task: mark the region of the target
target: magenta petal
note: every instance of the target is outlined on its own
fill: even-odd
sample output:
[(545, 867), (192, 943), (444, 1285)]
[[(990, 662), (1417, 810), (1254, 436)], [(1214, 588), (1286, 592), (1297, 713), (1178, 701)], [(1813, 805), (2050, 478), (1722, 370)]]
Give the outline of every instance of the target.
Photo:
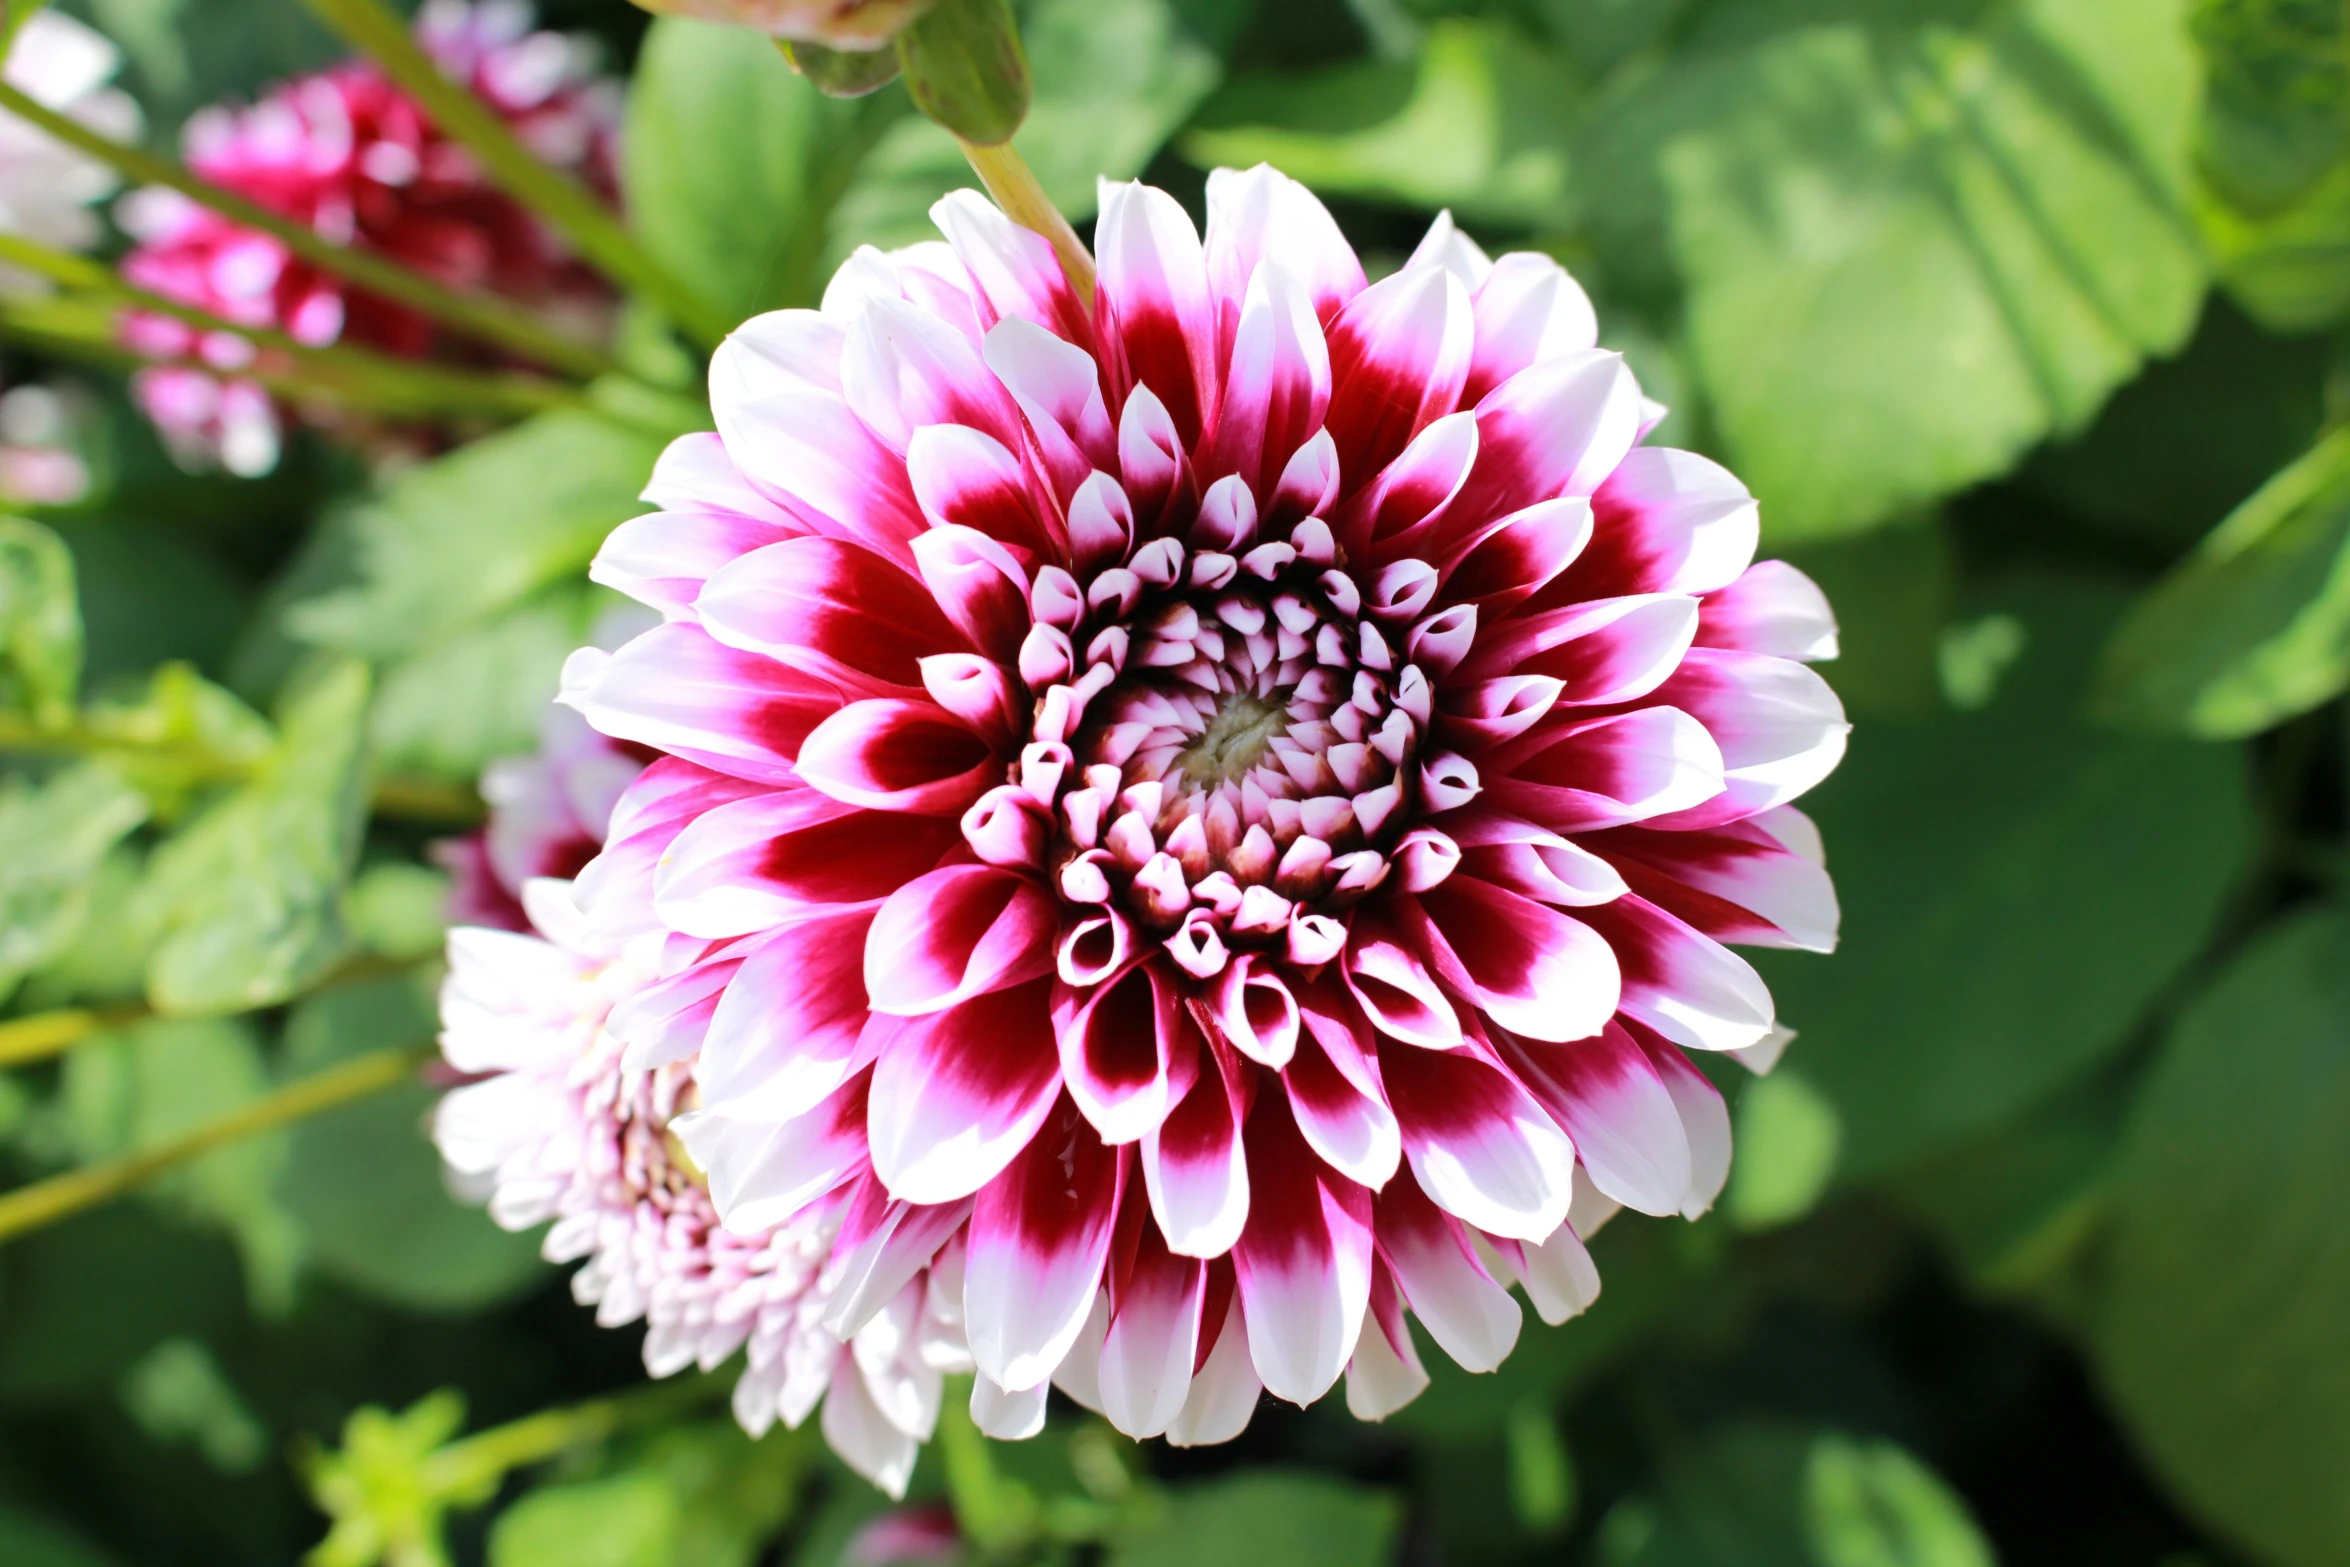
[(1246, 170), (1216, 169), (1207, 180), (1208, 217), (1204, 248), (1211, 290), (1217, 303), (1219, 363), (1229, 356), (1248, 287), (1260, 262), (1275, 258), (1301, 284), (1319, 320), (1326, 322), (1367, 285), (1362, 266), (1328, 211), (1305, 186), (1264, 164)]
[(1388, 1047), (1381, 1052), (1382, 1074), (1398, 1118), (1405, 1155), (1420, 1186), (1440, 1206), (1487, 1233), (1536, 1240), (1564, 1222), (1571, 1198), (1575, 1148), (1550, 1112), (1501, 1065), (1470, 1051), (1434, 1052)]
[(597, 730), (613, 738), (650, 746), (739, 777), (780, 783), (793, 777), (792, 761), (809, 732), (840, 705), (838, 693), (826, 684), (758, 654), (727, 647), (693, 624), (671, 623), (642, 634), (608, 657), (588, 648), (574, 654), (565, 671), (565, 701), (579, 710)]
[(1594, 545), (1573, 571), (1570, 584), (1578, 597), (1594, 598), (1653, 592), (1709, 594), (1728, 586), (1748, 567), (1759, 536), (1759, 511), (1751, 494), (1732, 473), (1703, 456), (1669, 448), (1643, 447), (1631, 451), (1591, 498), (1599, 524)]
[(714, 394), (713, 413), (730, 458), (760, 489), (818, 531), (864, 544), (901, 559), (906, 542), (920, 532), (924, 522), (914, 501), (902, 458), (878, 442), (836, 394), (810, 390), (772, 392), (736, 403), (722, 392)]
[(1586, 923), (1505, 888), (1465, 875), (1456, 875), (1414, 898), (1398, 898), (1392, 905), (1402, 926), (1418, 937), (1418, 947), (1444, 982), (1470, 997), (1492, 1020), (1518, 1034), (1553, 1041), (1584, 1037), (1598, 1032), (1617, 1009), (1621, 985), (1617, 959), (1605, 939)]
[(1704, 598), (1697, 640), (1700, 645), (1805, 661), (1834, 659), (1839, 651), (1837, 625), (1827, 599), (1815, 583), (1796, 568), (1780, 561), (1761, 561), (1750, 566), (1734, 581)]
[(706, 1176), (711, 1198), (726, 1224), (744, 1233), (753, 1233), (780, 1225), (866, 1167), (867, 1076), (861, 1073), (808, 1112), (777, 1123), (745, 1122), (702, 1109), (679, 1117), (669, 1124)]
[(855, 415), (889, 450), (905, 455), (916, 430), (927, 426), (960, 425), (982, 432), (1008, 448), (1019, 443), (1022, 424), (1014, 402), (984, 363), (973, 340), (940, 317), (907, 301), (869, 298), (848, 329), (841, 360), (842, 394)]
[(953, 523), (941, 523), (915, 540), (911, 549), (923, 581), (940, 610), (975, 648), (996, 660), (1016, 659), (1031, 625), (1026, 574), (1001, 542), (980, 530)]
[(1121, 1215), (1120, 1264), (1112, 1270), (1112, 1308), (1099, 1356), (1096, 1386), (1102, 1412), (1122, 1433), (1139, 1440), (1163, 1434), (1181, 1411), (1190, 1390), (1209, 1270), (1207, 1263), (1171, 1254), (1142, 1204), (1129, 1195)]
[(1400, 1130), (1366, 1046), (1368, 1030), (1353, 1013), (1342, 992), (1333, 995), (1326, 990), (1303, 1007), (1305, 1027), (1298, 1049), (1281, 1078), (1301, 1134), (1325, 1163), (1361, 1184), (1378, 1189), (1393, 1176), (1401, 1161)]
[(923, 514), (934, 526), (959, 525), (1031, 553), (1057, 557), (1061, 552), (1059, 529), (1046, 518), (1049, 502), (1016, 452), (987, 433), (957, 425), (929, 425), (915, 431), (910, 439), (906, 467)]
[(845, 1342), (900, 1295), (908, 1283), (940, 1253), (970, 1216), (973, 1205), (967, 1200), (934, 1205), (916, 1205), (890, 1199), (875, 1180), (860, 1179), (852, 1185), (853, 1198), (835, 1244), (833, 1292), (824, 1312), (823, 1326)]
[(963, 649), (964, 641), (942, 616), (922, 581), (899, 565), (871, 551), (837, 540), (806, 536), (769, 545), (730, 563), (711, 578), (694, 606), (709, 634), (730, 646), (765, 655), (845, 689), (899, 693), (921, 685), (917, 660), (924, 655)]
[(1691, 1152), (1691, 1184), (1683, 1200), (1682, 1214), (1694, 1220), (1709, 1210), (1725, 1186), (1731, 1163), (1731, 1120), (1721, 1093), (1679, 1049), (1661, 1039), (1634, 1033), (1678, 1109)]
[(862, 963), (871, 910), (856, 910), (794, 922), (755, 949), (735, 968), (718, 1003), (693, 1074), (703, 1103), (745, 1120), (783, 1120), (807, 1112), (871, 1059)]
[(1386, 467), (1431, 422), (1457, 410), (1474, 348), (1473, 318), (1467, 292), (1450, 274), (1434, 268), (1400, 272), (1358, 293), (1331, 321), (1328, 330), (1332, 385), (1328, 422), (1344, 474), (1368, 477)]
[(1476, 348), (1463, 400), (1473, 404), (1494, 387), (1532, 365), (1592, 349), (1597, 343), (1597, 318), (1586, 293), (1556, 261), (1534, 252), (1513, 252), (1498, 259), (1473, 292)]
[(1348, 1367), (1346, 1399), (1349, 1412), (1362, 1421), (1380, 1422), (1413, 1401), (1431, 1381), (1418, 1356), (1401, 1296), (1392, 1274), (1383, 1260), (1375, 1260), (1368, 1318)]
[(1053, 1010), (1063, 1077), (1071, 1096), (1103, 1141), (1115, 1145), (1133, 1142), (1157, 1130), (1200, 1073), (1200, 1031), (1182, 1012), (1181, 989), (1153, 964), (1135, 964), (1122, 975), (1080, 991), (1063, 984), (1056, 992)]
[(814, 908), (875, 902), (931, 868), (961, 840), (955, 823), (935, 817), (910, 817), (852, 809), (812, 789), (792, 787), (707, 809), (678, 836), (665, 855), (656, 889), (656, 906), (673, 929), (717, 939), (757, 931)]
[(1280, 264), (1270, 261), (1261, 265), (1247, 292), (1236, 328), (1207, 478), (1236, 473), (1261, 502), (1269, 501), (1290, 458), (1322, 425), (1331, 397), (1331, 368), (1328, 350), (1309, 295)]
[(1059, 1074), (1047, 1009), (1048, 990), (1040, 981), (978, 997), (947, 1011), (889, 1026), (875, 1064), (867, 1131), (876, 1173), (892, 1195), (925, 1202), (946, 1202), (977, 1191), (998, 1175), (1030, 1140), (1060, 1093)]
[(1076, 1340), (1101, 1281), (1126, 1170), (1126, 1153), (1103, 1146), (1066, 1097), (1055, 1106), (1025, 1150), (977, 1195), (970, 1222), (964, 1296), (969, 1347), (980, 1372), (1007, 1390), (1022, 1391), (1045, 1382)]
[(1057, 911), (1051, 895), (1031, 876), (994, 866), (965, 864), (944, 867), (915, 879), (893, 892), (875, 917), (864, 953), (865, 986), (875, 1012), (910, 1016), (940, 1011), (980, 994), (1038, 978), (1053, 969)]
[(1391, 1182), (1376, 1198), (1376, 1230), (1379, 1253), (1413, 1312), (1445, 1352), (1469, 1372), (1487, 1372), (1497, 1369), (1515, 1345), (1523, 1319), (1518, 1305), (1480, 1262), (1460, 1221), (1433, 1204), (1413, 1179)]
[(819, 724), (802, 743), (796, 765), (800, 777), (812, 787), (844, 803), (882, 811), (933, 816), (958, 816), (1001, 778), (1001, 765), (986, 741), (933, 702), (871, 699), (848, 704)]
[(1260, 1094), (1245, 1133), (1253, 1192), (1247, 1223), (1233, 1253), (1253, 1364), (1267, 1391), (1301, 1406), (1314, 1402), (1334, 1384), (1354, 1350), (1367, 1310), (1373, 1249), (1372, 1192), (1324, 1165), (1300, 1136), (1283, 1094)]
[(1612, 1025), (1599, 1036), (1558, 1046), (1500, 1040), (1502, 1058), (1574, 1142), (1579, 1163), (1598, 1192), (1638, 1211), (1661, 1217), (1680, 1213), (1693, 1179), (1691, 1151), (1675, 1100), (1637, 1041), (1619, 1025)]
[(1493, 807), (1563, 834), (1663, 818), (1710, 801), (1723, 793), (1724, 759), (1707, 727), (1677, 708), (1658, 706), (1616, 716), (1555, 727), (1546, 725), (1513, 746), (1505, 775), (1487, 784), (1487, 802)]
[(1408, 1043), (1441, 1050), (1455, 1048), (1462, 1040), (1459, 1017), (1418, 954), (1389, 927), (1359, 915), (1342, 962), (1347, 987), (1372, 1023), (1383, 1033)]
[(767, 520), (730, 513), (698, 512), (655, 512), (623, 522), (605, 540), (589, 570), (591, 580), (628, 595), (674, 619), (693, 618), (693, 606), (708, 578), (741, 556), (802, 532), (796, 522), (782, 527)]
[(1049, 241), (1040, 235), (1015, 224), (980, 193), (968, 189), (951, 192), (931, 207), (931, 217), (969, 273), (978, 291), (982, 328), (991, 328), (1004, 318), (1016, 318), (1038, 325), (1075, 344), (1090, 341), (1090, 324)]
[(1126, 385), (1148, 385), (1168, 409), (1184, 448), (1194, 449), (1216, 415), (1215, 317), (1200, 239), (1187, 213), (1166, 193), (1140, 184), (1103, 181), (1095, 233), (1098, 274), (1097, 310), (1122, 357)]
[(1243, 1229), (1250, 1203), (1250, 1178), (1240, 1127), (1245, 1108), (1240, 1085), (1241, 1066), (1220, 1040), (1212, 1040), (1198, 1074), (1158, 1128), (1142, 1138), (1141, 1163), (1153, 1215), (1171, 1250), (1181, 1256), (1208, 1258), (1228, 1253)]
[(1654, 698), (1690, 713), (1707, 728), (1723, 759), (1724, 788), (1721, 795), (1657, 825), (1701, 828), (1746, 817), (1792, 801), (1822, 780), (1842, 760), (1850, 727), (1839, 699), (1823, 679), (1807, 666), (1784, 658), (1707, 648), (1693, 648), (1674, 675), (1656, 690)]
[(1593, 350), (1537, 363), (1492, 390), (1476, 407), (1480, 444), (1475, 468), (1451, 509), (1463, 522), (1478, 523), (1560, 495), (1590, 496), (1631, 450), (1639, 429), (1640, 401), (1637, 385), (1618, 354)]
[(1711, 831), (1658, 831), (1634, 826), (1591, 836), (1584, 841), (1616, 862), (1640, 895), (1718, 941), (1828, 952), (1836, 947), (1841, 914), (1833, 884), (1822, 864), (1783, 845), (1759, 824), (1795, 814), (1791, 806), (1774, 811)]
[(1772, 1028), (1776, 1014), (1767, 987), (1746, 960), (1643, 898), (1631, 894), (1583, 914), (1614, 950), (1623, 970), (1622, 1010), (1675, 1042), (1696, 1049), (1739, 1050), (1760, 1042)]
[(662, 512), (713, 514), (766, 524), (779, 534), (803, 531), (805, 523), (769, 499), (745, 478), (726, 451), (723, 440), (712, 431), (698, 431), (675, 438), (663, 452), (640, 499)]

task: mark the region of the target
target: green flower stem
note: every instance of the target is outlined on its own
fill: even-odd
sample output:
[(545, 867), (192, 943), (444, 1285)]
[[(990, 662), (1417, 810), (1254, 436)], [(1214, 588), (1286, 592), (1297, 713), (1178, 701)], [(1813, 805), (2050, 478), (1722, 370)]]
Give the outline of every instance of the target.
[(303, 0), (310, 10), (354, 47), (370, 57), (422, 106), (437, 127), (464, 144), (503, 188), (567, 237), (581, 256), (617, 285), (643, 295), (688, 332), (712, 347), (734, 326), (717, 308), (681, 284), (640, 247), (605, 202), (577, 180), (539, 160), (489, 108), (463, 86), (449, 79), (415, 41), (407, 21), (378, 0)]
[(99, 1008), (66, 1008), (32, 1014), (0, 1022), (0, 1067), (13, 1067), (59, 1055), (106, 1029), (148, 1015), (148, 1009), (140, 1003)]
[[(500, 414), (518, 417), (583, 400), (571, 386), (535, 375), (467, 372), (409, 362), (352, 347), (307, 345), (274, 328), (246, 326), (135, 286), (100, 264), (0, 232), (0, 261), (37, 273), (72, 289), (119, 304), (171, 317), (204, 331), (232, 334), (293, 363), (294, 373), (261, 363), (230, 372), (200, 361), (133, 361), (188, 365), (211, 373), (279, 383), (270, 388), (290, 396), (319, 396), (389, 414), (423, 417), (444, 414)], [(108, 360), (122, 359), (124, 351), (110, 340), (103, 349)]]
[(1096, 294), (1094, 261), (1066, 218), (1060, 213), (1043, 190), (1033, 172), (1010, 141), (990, 146), (958, 140), (967, 160), (1004, 213), (1016, 223), (1045, 237), (1051, 244), (1079, 301), (1090, 311)]
[(0, 1196), (0, 1244), (123, 1195), (190, 1159), (256, 1134), (284, 1126), (408, 1081), (430, 1047), (374, 1051), (294, 1082), (153, 1147), (34, 1182)]
[(107, 137), (45, 107), (12, 85), (0, 80), (0, 107), (106, 164), (134, 182), (167, 186), (245, 227), (271, 235), (301, 259), (332, 272), (370, 292), (418, 310), (456, 330), (569, 374), (589, 378), (617, 368), (604, 353), (547, 329), (509, 303), (459, 294), (381, 256), (335, 243), (244, 198), (206, 182), (175, 163)]

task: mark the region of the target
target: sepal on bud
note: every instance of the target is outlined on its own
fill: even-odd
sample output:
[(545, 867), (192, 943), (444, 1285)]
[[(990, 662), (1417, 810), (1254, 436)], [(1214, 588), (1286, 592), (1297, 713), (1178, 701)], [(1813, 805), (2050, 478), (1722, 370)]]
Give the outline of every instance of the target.
[(967, 143), (992, 147), (1009, 141), (1023, 122), (1031, 100), (1031, 77), (1008, 0), (941, 0), (897, 37), (897, 51), (910, 93), (924, 113)]
[(777, 39), (778, 46), (789, 64), (826, 96), (845, 99), (865, 96), (888, 84), (900, 74), (900, 60), (894, 49), (838, 49), (803, 40)]

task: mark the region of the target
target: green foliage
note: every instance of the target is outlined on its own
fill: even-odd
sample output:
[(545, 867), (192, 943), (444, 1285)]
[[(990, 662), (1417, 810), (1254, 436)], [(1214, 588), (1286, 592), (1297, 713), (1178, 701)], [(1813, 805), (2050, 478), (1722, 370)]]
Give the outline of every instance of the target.
[(109, 1567), (110, 1559), (63, 1529), (24, 1509), (0, 1506), (0, 1557), (16, 1567)]
[(2243, 873), (2250, 838), (2243, 758), (2227, 749), (2098, 733), (2075, 717), (2089, 658), (2117, 606), (2113, 595), (2061, 579), (2001, 586), (1981, 606), (2014, 616), (2024, 629), (2025, 647), (1987, 707), (1916, 722), (1883, 721), (1860, 731), (1840, 772), (1806, 803), (1832, 848), (1845, 940), (1832, 962), (1761, 955), (1783, 1018), (1801, 1032), (1790, 1059), (1830, 1099), (1843, 1123), (1843, 1172), (1872, 1174), (2014, 1115), (2113, 1054), (2211, 933), (2221, 903)]
[(1296, 1564), (1300, 1567), (1373, 1567), (1389, 1559), (1399, 1520), (1393, 1500), (1366, 1489), (1313, 1474), (1261, 1470), (1243, 1475), (1170, 1492), (1165, 1518), (1146, 1535), (1116, 1546), (1107, 1557), (1109, 1567), (1176, 1567), (1186, 1563), (1255, 1560)]
[(83, 648), (71, 554), (52, 530), (20, 519), (0, 517), (0, 706), (27, 716), (46, 727), (63, 721), (75, 702), (80, 682)]
[(2093, 1341), (2105, 1379), (2154, 1461), (2187, 1502), (2262, 1559), (2291, 1567), (2336, 1567), (2350, 1560), (2350, 1496), (2337, 1481), (2350, 1454), (2350, 1240), (2334, 1202), (2350, 1161), (2350, 920), (2328, 906), (2305, 910), (2249, 946), (2176, 1023), (2130, 1116), (2116, 1176), (2113, 1237)]
[(2232, 738), (2256, 732), (2329, 701), (2350, 684), (2350, 430), (2336, 430), (2280, 472), (2209, 534), (2194, 552), (2133, 606), (2108, 649), (2100, 694), (2102, 710), (2120, 721), (2213, 738)]
[(1724, 1203), (1729, 1216), (1741, 1228), (1760, 1229), (1802, 1217), (1817, 1203), (1834, 1175), (1843, 1132), (1842, 1120), (1833, 1104), (1791, 1066), (1746, 1085), (1739, 1094), (1735, 1114), (1737, 1156)]
[(285, 702), (277, 747), (251, 779), (211, 806), (156, 851), (148, 889), (161, 935), (148, 963), (148, 993), (159, 1011), (187, 1014), (241, 1011), (285, 1000), (315, 982), (346, 953), (348, 942), (341, 915), (342, 890), (356, 857), (365, 804), (363, 754), (370, 682), (365, 667), (350, 659), (319, 664)]
[(111, 849), (148, 817), (147, 801), (104, 764), (85, 763), (72, 766), (36, 783), (19, 777), (0, 782), (0, 992), (13, 987), (24, 975), (59, 956), (80, 930), (91, 905), (92, 879)]
[(748, 1567), (792, 1511), (807, 1444), (788, 1435), (753, 1444), (729, 1423), (668, 1431), (612, 1473), (592, 1479), (544, 1486), (499, 1515), (489, 1538), (489, 1567)]

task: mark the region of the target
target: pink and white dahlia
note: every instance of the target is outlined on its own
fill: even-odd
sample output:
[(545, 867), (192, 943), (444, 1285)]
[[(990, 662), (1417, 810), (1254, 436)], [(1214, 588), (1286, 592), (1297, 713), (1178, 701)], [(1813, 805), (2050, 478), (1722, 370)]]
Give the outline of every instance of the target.
[(932, 209), (947, 242), (852, 257), (816, 309), (760, 316), (724, 344), (710, 373), (716, 430), (677, 441), (592, 572), (668, 618), (615, 653), (575, 653), (565, 694), (601, 732), (666, 752), (625, 794), (580, 895), (598, 929), (671, 933), (669, 971), (619, 1029), (649, 1061), (693, 1058), (700, 1106), (677, 1124), (722, 1215), (769, 1224), (841, 1187), (886, 1197), (859, 1243), (903, 1277), (958, 1233), (977, 1417), (1003, 1435), (1034, 1429), (1053, 1380), (1134, 1435), (1220, 1441), (1243, 1427), (1260, 1389), (1307, 1404), (1351, 1368), (1349, 1404), (1376, 1418), (1422, 1384), (1405, 1313), (1466, 1367), (1497, 1366), (1519, 1329), (1512, 1279), (1553, 1319), (1579, 1309), (1597, 1285), (1569, 1212), (1700, 1213), (1722, 1185), (1730, 1150), (1723, 1101), (1687, 1052), (1748, 1050), (1774, 1037), (1771, 997), (1730, 943), (1829, 948), (1837, 909), (1811, 824), (1788, 804), (1837, 764), (1848, 728), (1834, 695), (1802, 661), (1833, 653), (1834, 627), (1820, 592), (1789, 566), (1754, 563), (1756, 503), (1713, 461), (1640, 442), (1654, 414), (1568, 274), (1539, 254), (1488, 259), (1443, 220), (1400, 272), (1375, 284), (1306, 190), (1263, 167), (1211, 176), (1205, 241), (1173, 198), (1137, 183), (1102, 188), (1094, 305), (1076, 298), (1045, 244), (966, 191)]
[[(631, 1061), (606, 1024), (655, 976), (661, 939), (613, 944), (584, 927), (565, 881), (536, 878), (524, 887), (533, 933), (463, 927), (452, 932), (442, 1005), (444, 1059), (469, 1080), (443, 1097), (434, 1120), (435, 1138), (456, 1183), (510, 1230), (550, 1222), (543, 1253), (557, 1263), (580, 1261), (573, 1293), (606, 1327), (645, 1321), (644, 1364), (658, 1378), (694, 1365), (713, 1370), (740, 1349), (748, 1354), (732, 1400), (738, 1420), (755, 1436), (777, 1421), (797, 1426), (821, 1403), (825, 1436), (854, 1468), (899, 1495), (937, 1415), (943, 1371), (965, 1368), (952, 1255), (882, 1284), (852, 1271), (834, 1241), (859, 1202), (855, 1188), (837, 1188), (772, 1225), (723, 1227), (693, 1165), (681, 1155), (670, 1124), (696, 1092), (691, 1062), (673, 1061), (649, 1070)], [(835, 1335), (827, 1321), (839, 1307), (855, 1308), (863, 1319), (854, 1335)]]
[[(556, 316), (600, 309), (604, 290), (545, 226), (487, 177), (467, 149), (434, 127), (417, 103), (370, 62), (353, 61), (279, 87), (250, 108), (210, 108), (189, 120), (183, 139), (186, 162), (201, 177), (335, 240), (374, 252), (458, 290), (490, 292)], [(174, 192), (158, 187), (137, 191), (121, 205), (121, 221), (139, 242), (122, 264), (132, 283), (243, 326), (276, 328), (307, 345), (351, 344), (409, 358), (447, 351), (436, 323), (408, 306), (374, 296), (292, 255), (275, 239), (240, 226)], [(613, 192), (617, 85), (596, 75), (584, 46), (555, 34), (531, 31), (531, 9), (520, 0), (430, 0), (415, 22), (417, 39), (447, 74), (471, 88), (543, 159)], [(134, 314), (124, 328), (130, 346), (151, 357), (182, 362), (141, 371), (133, 387), (142, 405), (183, 460), (252, 475), (274, 467), (281, 437), (277, 410), (261, 387), (237, 377), (256, 353), (246, 338), (152, 314)]]
[[(88, 250), (100, 237), (101, 226), (92, 206), (115, 190), (116, 177), (103, 163), (69, 147), (16, 116), (0, 111), (0, 231), (66, 251)], [(0, 64), (0, 77), (45, 107), (115, 139), (135, 139), (141, 124), (139, 109), (127, 95), (108, 85), (121, 62), (112, 43), (86, 26), (55, 11), (42, 10), (24, 19)], [(13, 290), (43, 285), (15, 269), (0, 269), (0, 280)]]

